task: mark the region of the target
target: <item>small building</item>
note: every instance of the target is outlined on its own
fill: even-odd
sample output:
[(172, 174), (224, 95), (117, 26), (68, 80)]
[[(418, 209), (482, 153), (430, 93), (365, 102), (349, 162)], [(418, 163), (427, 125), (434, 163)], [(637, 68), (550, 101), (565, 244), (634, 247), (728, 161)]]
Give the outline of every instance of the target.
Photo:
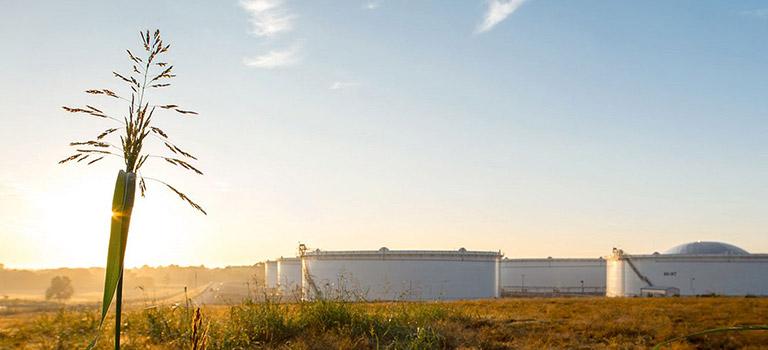
[(438, 251), (392, 250), (382, 248), (375, 251), (324, 251), (318, 250), (302, 253), (302, 274), (304, 295), (304, 299), (327, 298), (336, 298), (346, 300), (445, 300), (491, 298), (499, 296), (499, 264), (501, 252), (469, 251), (463, 248), (456, 251)]
[(568, 294), (601, 295), (605, 294), (606, 277), (605, 268), (606, 264), (604, 259), (600, 258), (595, 259), (583, 258), (550, 258), (541, 259), (510, 259), (504, 258), (501, 262), (501, 285), (502, 293), (506, 295), (549, 295)]
[(631, 255), (615, 247), (611, 256), (606, 257), (606, 295), (610, 297), (632, 296), (713, 295), (727, 295), (731, 296), (746, 295), (768, 295), (768, 254), (751, 254), (741, 248), (721, 242), (703, 242), (699, 241), (676, 246), (663, 253), (656, 253), (645, 255)]

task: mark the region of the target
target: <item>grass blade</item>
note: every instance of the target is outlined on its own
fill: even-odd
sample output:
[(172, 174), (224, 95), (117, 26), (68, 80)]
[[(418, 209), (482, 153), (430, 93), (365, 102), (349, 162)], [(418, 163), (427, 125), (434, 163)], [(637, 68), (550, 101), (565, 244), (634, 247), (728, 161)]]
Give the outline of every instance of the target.
[[(120, 170), (117, 177), (115, 187), (112, 205), (112, 214), (108, 254), (105, 275), (105, 282), (99, 330), (102, 327), (108, 311), (114, 297), (122, 271), (130, 219), (135, 197), (136, 178), (135, 174)], [(97, 336), (88, 348), (92, 348), (99, 336)]]
[(724, 327), (718, 328), (710, 329), (667, 340), (654, 346), (652, 350), (659, 350), (666, 346), (671, 344), (675, 342), (698, 336), (716, 333), (733, 332), (756, 331), (768, 331), (768, 325), (747, 325), (745, 326)]

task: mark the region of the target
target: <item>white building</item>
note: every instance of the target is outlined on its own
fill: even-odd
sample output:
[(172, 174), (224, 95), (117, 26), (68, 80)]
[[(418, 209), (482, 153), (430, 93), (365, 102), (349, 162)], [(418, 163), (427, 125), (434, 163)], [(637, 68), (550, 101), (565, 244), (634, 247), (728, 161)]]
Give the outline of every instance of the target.
[(441, 300), (490, 298), (499, 296), (499, 262), (502, 255), (498, 252), (488, 252), (468, 251), (463, 248), (457, 251), (391, 251), (385, 247), (375, 251), (319, 251), (305, 252), (302, 257), (302, 272), (304, 295), (306, 299), (316, 298), (319, 294), (325, 298), (339, 298), (347, 300)]
[(281, 295), (288, 297), (296, 296), (298, 298), (300, 297), (301, 289), (301, 281), (302, 277), (301, 270), (301, 259), (296, 257), (288, 258), (281, 257), (277, 261), (277, 286)]
[(656, 295), (768, 295), (768, 254), (751, 254), (740, 248), (728, 244), (716, 242), (694, 242), (675, 247), (662, 254), (658, 253), (647, 255), (629, 255), (618, 249), (614, 249), (613, 254), (606, 258), (606, 295), (610, 297), (625, 296)]
[(591, 259), (565, 258), (527, 259), (506, 259), (501, 260), (501, 289), (504, 294), (593, 294), (601, 295), (605, 293), (606, 279), (606, 264), (603, 258)]
[(277, 288), (277, 275), (278, 277), (277, 268), (277, 261), (272, 261), (268, 260), (264, 263), (265, 273), (264, 272), (265, 280), (265, 288)]

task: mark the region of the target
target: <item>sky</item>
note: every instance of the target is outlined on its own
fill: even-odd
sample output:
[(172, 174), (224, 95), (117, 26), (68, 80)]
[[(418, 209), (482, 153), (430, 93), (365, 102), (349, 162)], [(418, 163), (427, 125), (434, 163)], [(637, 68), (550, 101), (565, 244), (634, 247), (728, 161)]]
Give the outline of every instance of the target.
[(763, 1), (557, 1), (539, 0), (417, 1), (247, 0), (246, 1), (3, 1), (0, 30), (0, 263), (15, 268), (103, 266), (106, 256), (111, 198), (120, 159), (107, 159), (89, 166), (56, 164), (71, 153), (67, 142), (91, 138), (112, 123), (65, 112), (60, 107), (89, 105), (124, 114), (126, 105), (82, 93), (91, 88), (126, 89), (110, 72), (131, 70), (125, 49), (141, 51), (139, 30), (159, 28), (171, 47), (168, 58), (177, 74), (170, 88), (149, 96), (158, 103), (174, 103), (199, 112), (198, 117), (161, 113), (155, 121), (185, 149), (198, 155), (202, 177), (156, 161), (146, 164), (143, 174), (172, 183), (207, 209), (203, 216), (156, 183), (149, 182), (147, 196), (136, 201), (126, 255), (126, 265), (245, 265), (296, 253), (298, 243), (325, 250), (370, 249), (458, 249), (502, 251), (508, 257), (595, 257), (608, 255), (614, 246), (633, 253), (650, 253), (693, 240), (727, 241), (751, 252), (768, 252), (768, 6)]

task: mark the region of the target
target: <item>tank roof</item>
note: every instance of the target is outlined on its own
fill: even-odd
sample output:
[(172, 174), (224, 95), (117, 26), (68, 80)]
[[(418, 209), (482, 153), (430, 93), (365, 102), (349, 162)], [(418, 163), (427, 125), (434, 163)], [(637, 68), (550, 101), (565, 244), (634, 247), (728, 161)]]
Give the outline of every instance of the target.
[(675, 246), (664, 252), (663, 255), (726, 255), (730, 256), (735, 255), (749, 255), (748, 251), (733, 245), (721, 242), (697, 241)]
[(502, 262), (512, 263), (525, 262), (601, 262), (605, 262), (605, 257), (589, 258), (555, 258), (551, 257), (543, 258), (513, 258), (503, 257)]
[(387, 257), (398, 258), (432, 257), (455, 258), (500, 258), (502, 253), (493, 251), (469, 251), (463, 248), (456, 250), (391, 250), (385, 247), (375, 250), (336, 251), (324, 251), (319, 249), (305, 252), (303, 256), (312, 257), (333, 257), (340, 258), (344, 257), (353, 258)]
[(277, 262), (299, 262), (301, 258), (297, 257), (281, 257), (277, 259)]

